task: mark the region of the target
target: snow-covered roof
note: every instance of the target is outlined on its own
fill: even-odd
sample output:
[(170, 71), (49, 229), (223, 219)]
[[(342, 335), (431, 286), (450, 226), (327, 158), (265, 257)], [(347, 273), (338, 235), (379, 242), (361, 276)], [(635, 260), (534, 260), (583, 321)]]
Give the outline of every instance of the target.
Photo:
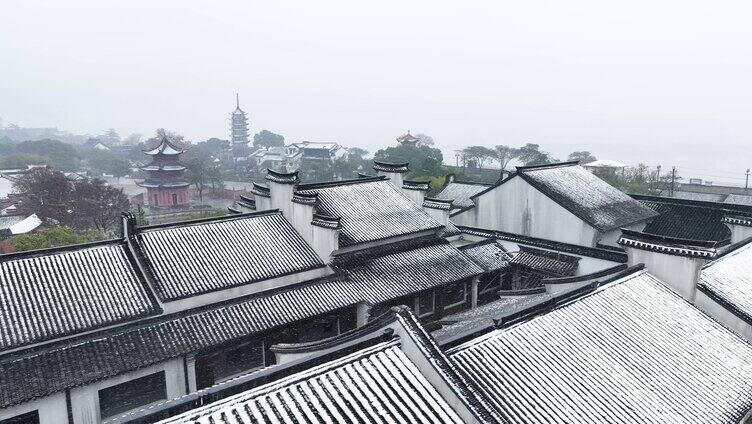
[(752, 322), (752, 243), (747, 243), (705, 265), (701, 270), (697, 289), (704, 292), (712, 298), (717, 300), (728, 309), (742, 317), (746, 322)]
[(347, 246), (359, 243), (385, 239), (390, 237), (416, 233), (433, 229), (439, 229), (443, 226), (428, 214), (418, 205), (397, 190), (383, 177), (373, 177), (347, 181), (307, 184), (298, 185), (298, 191), (309, 194), (318, 193), (317, 213), (324, 215), (341, 217), (342, 230), (340, 234), (340, 246)]
[(32, 214), (9, 226), (9, 229), (12, 235), (24, 234), (32, 231), (39, 227), (43, 222), (38, 218), (36, 214)]
[(516, 175), (520, 177), (574, 214), (600, 231), (607, 231), (638, 222), (645, 221), (658, 215), (657, 213), (607, 183), (586, 170), (575, 162), (569, 162), (549, 165), (518, 167)]
[(246, 215), (188, 223), (145, 227), (137, 236), (140, 249), (151, 265), (158, 296), (164, 301), (168, 301), (305, 271), (324, 266), (323, 262), (281, 214), (277, 210)]
[(704, 314), (645, 271), (638, 271), (551, 311), (478, 337), (449, 352), (453, 362), (510, 423), (550, 422), (585, 423), (621, 422), (652, 423), (678, 422), (687, 423), (739, 423), (752, 405), (752, 346)]
[(589, 168), (623, 168), (627, 166), (626, 164), (617, 161), (611, 160), (597, 160), (595, 161), (591, 162), (581, 165)]
[(453, 200), (453, 207), (463, 208), (473, 206), (474, 204), (471, 198), (476, 195), (492, 186), (492, 184), (481, 183), (477, 182), (454, 181), (447, 184), (435, 197), (439, 199), (449, 200)]
[(142, 152), (147, 155), (155, 155), (159, 154), (168, 155), (177, 155), (183, 153), (184, 151), (175, 145), (164, 135), (156, 147)]

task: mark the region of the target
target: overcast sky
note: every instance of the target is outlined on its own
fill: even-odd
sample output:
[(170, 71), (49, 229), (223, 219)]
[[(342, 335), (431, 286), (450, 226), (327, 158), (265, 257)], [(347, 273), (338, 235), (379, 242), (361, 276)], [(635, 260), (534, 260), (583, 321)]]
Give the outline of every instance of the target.
[(265, 128), (283, 134), (287, 140), (330, 140), (375, 151), (409, 129), (433, 136), (446, 157), (462, 146), (537, 143), (561, 159), (574, 150), (589, 150), (602, 159), (678, 166), (685, 176), (701, 175), (743, 183), (744, 170), (752, 165), (752, 24), (752, 5), (747, 1), (528, 1), (301, 1), (297, 2), (259, 1), (1, 1), (0, 8), (0, 118), (24, 126), (52, 126), (78, 133), (99, 133), (112, 126), (123, 135), (133, 132), (151, 134), (157, 127), (166, 127), (196, 141), (212, 137), (227, 138), (229, 113), (234, 107), (234, 93), (240, 92), (241, 106), (249, 113), (253, 133)]

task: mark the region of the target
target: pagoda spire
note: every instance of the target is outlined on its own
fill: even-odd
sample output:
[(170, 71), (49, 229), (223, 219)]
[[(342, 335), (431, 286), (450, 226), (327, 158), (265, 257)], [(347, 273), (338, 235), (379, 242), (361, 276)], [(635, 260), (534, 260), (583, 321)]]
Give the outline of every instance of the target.
[(236, 109), (240, 109), (239, 104), (239, 93), (236, 92)]

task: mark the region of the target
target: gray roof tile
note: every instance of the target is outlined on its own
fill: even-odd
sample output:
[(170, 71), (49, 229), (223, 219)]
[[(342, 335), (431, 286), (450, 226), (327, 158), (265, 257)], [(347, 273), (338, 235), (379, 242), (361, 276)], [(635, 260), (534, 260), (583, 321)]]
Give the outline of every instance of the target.
[(132, 265), (124, 243), (107, 242), (54, 251), (23, 253), (0, 256), (0, 351), (110, 325), (161, 312)]
[(705, 265), (700, 274), (698, 288), (723, 304), (748, 322), (752, 323), (752, 243), (748, 243), (724, 255)]
[(464, 182), (456, 181), (447, 184), (435, 197), (438, 199), (447, 200), (453, 200), (453, 207), (458, 208), (463, 208), (473, 206), (474, 204), (471, 197), (487, 189), (493, 185), (489, 184), (470, 182)]
[(138, 244), (149, 264), (154, 277), (157, 293), (161, 299), (168, 301), (264, 280), (324, 266), (323, 262), (278, 211), (245, 215), (240, 215), (233, 218), (201, 222), (148, 228), (137, 234)]
[(550, 312), (475, 339), (450, 352), (452, 360), (509, 422), (625, 423), (738, 423), (752, 405), (752, 346), (702, 313), (670, 290), (661, 282), (644, 271), (626, 277)]

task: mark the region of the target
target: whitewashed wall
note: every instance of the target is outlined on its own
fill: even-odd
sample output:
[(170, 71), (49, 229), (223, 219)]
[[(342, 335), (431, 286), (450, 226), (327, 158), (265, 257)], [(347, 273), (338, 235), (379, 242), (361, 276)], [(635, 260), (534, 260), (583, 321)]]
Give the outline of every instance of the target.
[(68, 419), (67, 406), (64, 391), (56, 394), (25, 403), (0, 410), (0, 421), (33, 411), (38, 410), (40, 424), (68, 424)]
[(631, 266), (639, 264), (644, 264), (649, 273), (653, 275), (666, 284), (673, 290), (687, 300), (693, 302), (695, 297), (696, 287), (701, 267), (706, 263), (705, 259), (666, 254), (658, 252), (642, 250), (626, 246), (625, 249), (628, 256), (628, 265)]
[(420, 190), (415, 190), (400, 188), (401, 193), (404, 195), (416, 204), (420, 206), (422, 205), (425, 197), (425, 192)]
[(452, 221), (459, 225), (471, 226), (502, 231), (585, 246), (594, 246), (600, 236), (597, 230), (533, 187), (520, 177), (513, 178), (480, 196), (475, 198), (476, 207), (453, 217)]
[(74, 424), (93, 424), (100, 423), (99, 390), (129, 381), (138, 378), (161, 371), (165, 372), (167, 399), (172, 399), (186, 394), (186, 388), (185, 375), (182, 356), (181, 357), (132, 372), (85, 386), (71, 389), (70, 393)]

